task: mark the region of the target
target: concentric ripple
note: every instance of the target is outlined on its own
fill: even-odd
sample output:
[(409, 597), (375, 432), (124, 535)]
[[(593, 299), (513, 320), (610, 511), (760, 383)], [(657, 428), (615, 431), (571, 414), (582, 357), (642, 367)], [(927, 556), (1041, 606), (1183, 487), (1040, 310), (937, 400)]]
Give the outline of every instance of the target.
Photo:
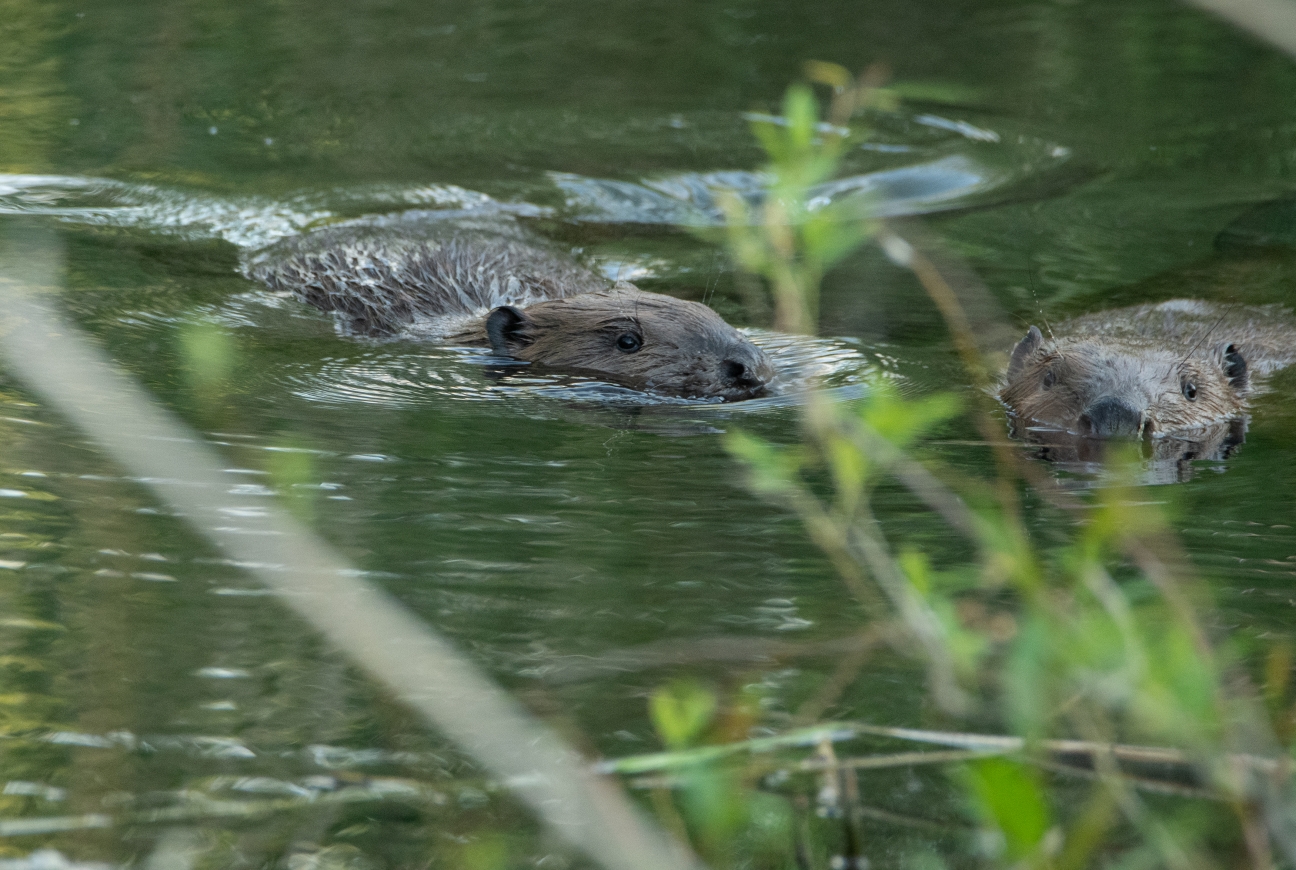
[(749, 338), (769, 355), (779, 373), (767, 396), (738, 403), (720, 403), (654, 394), (579, 375), (545, 371), (495, 357), (484, 349), (393, 344), (370, 345), (355, 355), (327, 357), (294, 366), (278, 373), (287, 391), (315, 403), (365, 404), (390, 408), (433, 406), (451, 400), (537, 403), (544, 402), (672, 408), (725, 413), (756, 410), (790, 404), (807, 389), (816, 388), (858, 393), (879, 378), (900, 379), (893, 359), (886, 354), (848, 341), (748, 330)]

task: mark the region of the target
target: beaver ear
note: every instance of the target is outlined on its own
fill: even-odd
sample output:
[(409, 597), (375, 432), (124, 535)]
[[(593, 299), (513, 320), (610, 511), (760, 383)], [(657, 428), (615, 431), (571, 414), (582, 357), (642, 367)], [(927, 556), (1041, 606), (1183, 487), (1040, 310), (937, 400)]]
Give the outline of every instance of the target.
[(1009, 379), (1015, 377), (1024, 366), (1027, 360), (1042, 346), (1043, 340), (1042, 333), (1036, 326), (1032, 325), (1025, 336), (1017, 345), (1012, 353), (1007, 373)]
[(1249, 372), (1248, 365), (1239, 347), (1235, 344), (1230, 343), (1222, 347), (1221, 354), (1222, 365), (1225, 375), (1234, 389), (1240, 392), (1245, 391), (1249, 385)]
[(501, 306), (492, 310), (486, 319), (485, 328), (492, 351), (499, 356), (515, 356), (519, 350), (531, 344), (533, 339), (524, 332), (532, 322), (523, 311), (513, 306)]

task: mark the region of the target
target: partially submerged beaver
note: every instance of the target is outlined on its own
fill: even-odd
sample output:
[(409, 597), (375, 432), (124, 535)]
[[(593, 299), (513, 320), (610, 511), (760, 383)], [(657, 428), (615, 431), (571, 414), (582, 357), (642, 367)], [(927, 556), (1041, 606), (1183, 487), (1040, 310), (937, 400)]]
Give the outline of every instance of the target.
[(1245, 414), (1248, 400), (1260, 387), (1265, 376), (1296, 361), (1296, 329), (1289, 311), (1277, 306), (1230, 306), (1192, 300), (1174, 300), (1087, 315), (1059, 325), (1048, 339), (1033, 325), (1013, 351), (999, 397), (1014, 417), (1015, 427), (1032, 431), (1049, 430), (1087, 437), (1179, 438), (1210, 444), (1228, 442), (1216, 437), (1220, 432), (1236, 431)]
[(640, 290), (627, 282), (609, 282), (526, 236), (506, 229), (369, 224), (330, 228), (284, 242), (264, 252), (245, 268), (248, 275), (336, 316), (340, 331), (357, 336), (426, 338), (462, 345), (488, 346), (497, 355), (556, 368), (589, 372), (626, 386), (684, 397), (740, 400), (759, 396), (776, 374), (767, 356), (705, 305)]

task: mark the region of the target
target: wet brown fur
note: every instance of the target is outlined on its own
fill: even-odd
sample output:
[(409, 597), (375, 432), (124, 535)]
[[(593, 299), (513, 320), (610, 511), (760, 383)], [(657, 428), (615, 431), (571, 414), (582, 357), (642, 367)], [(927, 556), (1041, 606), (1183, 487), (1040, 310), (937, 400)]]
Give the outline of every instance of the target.
[(439, 236), (420, 230), (370, 226), (334, 228), (294, 239), (264, 253), (245, 269), (250, 276), (327, 312), (333, 312), (343, 333), (356, 336), (426, 338), (464, 345), (490, 346), (496, 354), (555, 368), (586, 371), (627, 386), (691, 398), (747, 399), (760, 394), (775, 374), (765, 354), (705, 305), (642, 291), (625, 281), (613, 284), (522, 234), (457, 229)]
[(999, 397), (1022, 426), (1050, 428), (1084, 436), (1178, 437), (1227, 425), (1245, 414), (1248, 400), (1269, 373), (1296, 361), (1296, 327), (1289, 312), (1276, 306), (1250, 307), (1220, 305), (1192, 300), (1174, 300), (1088, 315), (1063, 324), (1047, 339), (1033, 326), (1014, 351)]

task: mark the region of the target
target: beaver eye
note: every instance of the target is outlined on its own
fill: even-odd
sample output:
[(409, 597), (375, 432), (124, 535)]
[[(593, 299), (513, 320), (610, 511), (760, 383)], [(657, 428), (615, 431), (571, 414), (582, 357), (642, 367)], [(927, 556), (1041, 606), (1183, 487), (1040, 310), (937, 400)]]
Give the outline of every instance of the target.
[(619, 350), (626, 353), (633, 353), (638, 351), (642, 346), (642, 338), (638, 335), (632, 332), (628, 332), (619, 336), (616, 341), (616, 345)]
[(1181, 385), (1181, 391), (1185, 398), (1191, 401), (1195, 401), (1197, 396), (1197, 386), (1191, 382), (1185, 379)]
[(1042, 380), (1042, 388), (1046, 390), (1051, 388), (1056, 382), (1056, 375), (1051, 368), (1044, 373)]

